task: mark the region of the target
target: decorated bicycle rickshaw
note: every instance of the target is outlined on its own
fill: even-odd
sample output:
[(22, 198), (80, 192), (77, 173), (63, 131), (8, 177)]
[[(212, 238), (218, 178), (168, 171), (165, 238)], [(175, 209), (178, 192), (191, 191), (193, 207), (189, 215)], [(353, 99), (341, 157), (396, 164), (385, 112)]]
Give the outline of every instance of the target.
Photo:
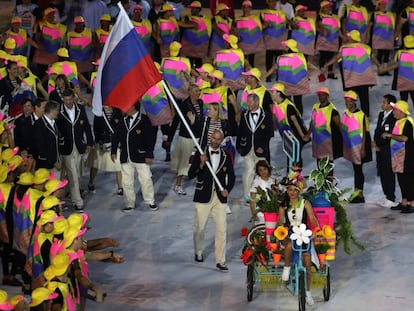
[[(344, 243), (344, 252), (351, 253), (350, 245), (351, 241), (362, 250), (364, 248), (354, 240), (351, 224), (347, 219), (345, 210), (342, 205), (346, 201), (339, 198), (344, 192), (334, 187), (334, 180), (330, 174), (334, 166), (327, 158), (318, 162), (318, 168), (310, 173), (309, 178), (315, 183), (302, 196), (312, 196), (312, 210), (317, 222), (308, 219), (300, 222), (291, 224), (288, 228), (283, 226), (277, 226), (277, 220), (281, 213), (274, 212), (272, 216), (265, 213), (265, 223), (254, 226), (247, 234), (246, 244), (241, 257), (247, 268), (247, 300), (252, 301), (255, 289), (264, 287), (269, 280), (273, 280), (273, 286), (286, 285), (287, 289), (298, 298), (299, 310), (305, 310), (309, 286), (311, 283), (313, 289), (317, 288), (322, 289), (324, 301), (328, 301), (331, 293), (331, 266), (329, 261), (335, 259), (337, 241)], [(284, 247), (287, 241), (291, 242), (293, 254), (288, 277), (285, 276), (286, 282), (282, 281), (285, 268)], [(309, 253), (312, 260), (312, 269), (306, 269), (303, 259), (305, 253)], [(274, 192), (271, 196), (272, 205), (287, 205), (279, 200), (278, 204)], [(263, 199), (271, 189), (264, 191), (259, 190)], [(338, 241), (334, 228), (340, 233)], [(311, 273), (312, 281), (308, 284), (309, 280), (308, 273)], [(337, 214), (337, 222), (335, 222), (335, 210)]]

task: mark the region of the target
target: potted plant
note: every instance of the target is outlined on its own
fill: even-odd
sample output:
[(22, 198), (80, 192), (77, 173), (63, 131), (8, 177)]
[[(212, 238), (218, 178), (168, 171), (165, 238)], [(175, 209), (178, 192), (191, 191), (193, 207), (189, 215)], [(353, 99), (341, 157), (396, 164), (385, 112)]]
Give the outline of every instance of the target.
[(282, 262), (281, 261), (282, 255), (283, 254), (282, 250), (279, 249), (277, 250), (276, 251), (272, 253), (273, 262), (275, 263), (274, 267), (277, 268), (278, 268), (277, 262), (278, 263)]
[(279, 244), (275, 236), (273, 235), (271, 235), (270, 238), (270, 242), (268, 244), (269, 251), (274, 252), (276, 252), (279, 248)]
[(277, 187), (268, 188), (264, 190), (260, 187), (256, 187), (257, 193), (256, 197), (254, 200), (257, 206), (261, 212), (266, 213), (278, 213), (279, 205), (280, 207), (282, 193), (281, 192)]
[(328, 243), (326, 242), (323, 242), (319, 243), (315, 243), (315, 250), (317, 254), (326, 254), (330, 247)]
[(335, 186), (336, 182), (335, 178), (331, 173), (334, 167), (334, 163), (330, 161), (328, 156), (318, 161), (316, 169), (312, 169), (308, 177), (313, 183), (313, 186), (309, 187), (306, 192), (309, 196), (309, 200), (313, 206), (327, 207), (331, 206), (329, 197), (331, 193), (335, 193), (340, 194), (341, 190)]
[(331, 173), (334, 167), (334, 163), (329, 161), (329, 157), (325, 157), (318, 162), (317, 168), (311, 171), (307, 178), (313, 182), (313, 186), (309, 187), (306, 192), (302, 194), (303, 197), (311, 202), (313, 206), (323, 206), (325, 199), (335, 210), (335, 219), (334, 230), (336, 233), (336, 244), (344, 243), (344, 251), (348, 254), (352, 254), (351, 243), (361, 250), (366, 248), (355, 239), (351, 223), (348, 219), (346, 210), (344, 206), (347, 202), (347, 199), (342, 199), (344, 194), (350, 191), (350, 189), (340, 190), (336, 185), (336, 179)]
[(314, 244), (315, 250), (317, 254), (320, 264), (321, 268), (323, 267), (323, 264), (320, 263), (322, 263), (326, 261), (326, 254), (330, 247), (331, 246), (327, 243), (329, 242), (320, 242)]
[(277, 262), (278, 264), (281, 260), (282, 254), (283, 252), (280, 248), (279, 241), (275, 236), (274, 234), (270, 236), (270, 243), (268, 243), (268, 248), (271, 253), (273, 260), (273, 261), (275, 264), (275, 268), (277, 268), (278, 267)]
[(269, 243), (270, 241), (270, 237), (272, 236), (277, 223), (277, 219), (279, 207), (282, 201), (282, 196), (281, 192), (277, 187), (269, 188), (264, 190), (260, 187), (256, 187), (257, 192), (256, 196), (254, 200), (259, 210), (263, 213), (264, 217), (265, 224), (266, 230), (266, 238)]

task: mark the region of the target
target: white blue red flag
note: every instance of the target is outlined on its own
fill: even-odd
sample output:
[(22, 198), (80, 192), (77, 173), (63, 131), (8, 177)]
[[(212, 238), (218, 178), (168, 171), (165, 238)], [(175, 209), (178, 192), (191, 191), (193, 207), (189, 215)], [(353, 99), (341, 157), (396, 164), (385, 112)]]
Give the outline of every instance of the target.
[(93, 99), (93, 113), (98, 116), (102, 116), (102, 105), (107, 105), (118, 108), (125, 112), (139, 100), (147, 90), (163, 79), (162, 78), (146, 48), (139, 37), (123, 7), (120, 5), (120, 11), (115, 24), (105, 44), (101, 57)]

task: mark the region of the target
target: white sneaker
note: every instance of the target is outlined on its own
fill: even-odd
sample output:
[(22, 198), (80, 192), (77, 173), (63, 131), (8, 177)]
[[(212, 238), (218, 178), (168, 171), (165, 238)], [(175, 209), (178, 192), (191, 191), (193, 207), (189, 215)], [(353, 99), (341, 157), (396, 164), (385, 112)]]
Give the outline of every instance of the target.
[(290, 266), (288, 267), (285, 266), (283, 269), (282, 276), (282, 280), (284, 281), (288, 281), (289, 279), (290, 271), (291, 267)]
[(386, 198), (384, 198), (384, 199), (378, 202), (377, 201), (377, 205), (378, 205), (385, 208), (390, 208), (395, 206), (399, 204), (394, 202), (390, 200), (389, 200)]
[(174, 190), (177, 194), (182, 195), (186, 195), (186, 193), (182, 187), (177, 185), (175, 185)]
[(306, 303), (311, 306), (314, 305), (314, 301), (312, 295), (310, 291), (306, 291)]

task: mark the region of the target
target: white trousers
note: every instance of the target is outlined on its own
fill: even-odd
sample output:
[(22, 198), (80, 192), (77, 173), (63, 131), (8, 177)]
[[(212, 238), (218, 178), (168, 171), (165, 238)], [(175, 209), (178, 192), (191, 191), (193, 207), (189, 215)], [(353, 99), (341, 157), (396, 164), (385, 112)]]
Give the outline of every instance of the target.
[(195, 210), (194, 229), (193, 236), (195, 253), (200, 256), (203, 252), (203, 246), (207, 222), (210, 214), (213, 216), (215, 223), (216, 230), (215, 231), (215, 255), (216, 263), (225, 263), (226, 259), (226, 237), (227, 231), (226, 208), (226, 204), (221, 203), (216, 193), (214, 191), (211, 201), (208, 203), (195, 203)]
[(67, 176), (69, 189), (70, 190), (71, 200), (73, 204), (79, 207), (83, 206), (83, 200), (80, 193), (80, 186), (79, 179), (81, 174), (82, 168), (82, 161), (83, 161), (82, 157), (79, 153), (76, 148), (73, 148), (71, 155), (66, 155), (62, 156), (62, 161), (64, 172)]
[(243, 186), (244, 196), (250, 195), (250, 190), (256, 173), (255, 170), (256, 163), (260, 160), (265, 160), (265, 158), (256, 156), (254, 151), (252, 147), (249, 153), (245, 156), (243, 157), (245, 165), (245, 168), (242, 176)]
[(124, 198), (125, 206), (129, 208), (135, 208), (136, 195), (134, 186), (135, 174), (135, 169), (137, 172), (142, 194), (145, 203), (151, 205), (155, 204), (154, 195), (154, 188), (152, 178), (152, 173), (149, 165), (145, 163), (140, 163), (129, 162), (121, 164), (122, 174), (122, 184), (124, 191)]

